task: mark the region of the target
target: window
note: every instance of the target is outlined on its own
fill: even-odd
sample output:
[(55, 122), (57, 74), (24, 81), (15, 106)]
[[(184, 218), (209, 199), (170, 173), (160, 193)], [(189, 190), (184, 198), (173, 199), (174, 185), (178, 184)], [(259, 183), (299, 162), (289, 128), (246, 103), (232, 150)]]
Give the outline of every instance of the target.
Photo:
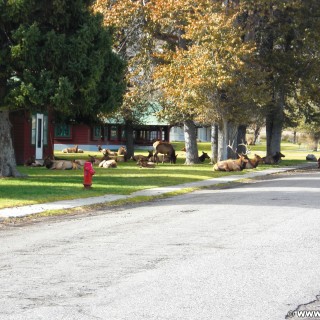
[(108, 128), (109, 127), (105, 126), (103, 127), (104, 139), (104, 140), (108, 140), (108, 135), (109, 137), (108, 132)]
[(102, 136), (102, 130), (101, 126), (94, 126), (93, 129), (93, 140), (100, 140)]
[(118, 137), (117, 126), (111, 126), (110, 131), (110, 140), (118, 140)]
[(150, 140), (152, 141), (153, 140), (157, 140), (158, 136), (158, 132), (156, 131), (151, 131), (150, 134)]
[(56, 124), (55, 127), (55, 137), (58, 138), (71, 138), (71, 126), (67, 124)]

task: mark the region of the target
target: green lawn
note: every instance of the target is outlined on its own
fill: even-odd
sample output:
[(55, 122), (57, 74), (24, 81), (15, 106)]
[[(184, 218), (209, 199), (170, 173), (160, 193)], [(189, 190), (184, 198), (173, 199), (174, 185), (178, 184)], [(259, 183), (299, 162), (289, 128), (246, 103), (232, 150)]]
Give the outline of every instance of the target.
[[(142, 169), (137, 166), (135, 162), (131, 160), (127, 162), (118, 163), (118, 168), (112, 169), (106, 169), (95, 167), (96, 173), (93, 178), (93, 188), (90, 190), (85, 190), (82, 185), (83, 179), (83, 170), (69, 170), (65, 171), (53, 170), (49, 170), (43, 167), (37, 168), (19, 166), (20, 172), (27, 174), (28, 178), (6, 178), (0, 179), (0, 208), (10, 207), (54, 201), (103, 195), (106, 194), (120, 194), (125, 195), (142, 189), (172, 185), (223, 176), (235, 173), (213, 172), (212, 168), (207, 159), (205, 163), (192, 166), (188, 166), (184, 165), (185, 153), (181, 151), (184, 143), (173, 143), (176, 148), (178, 154), (177, 165), (165, 164), (160, 164), (154, 169)], [(288, 143), (283, 143), (281, 152), (286, 155), (280, 166), (289, 166), (305, 162), (305, 158), (308, 153), (312, 153), (319, 157), (320, 153), (299, 149), (299, 146)], [(58, 152), (55, 156), (71, 159), (80, 158), (86, 158), (89, 153), (79, 154), (63, 154)], [(265, 144), (256, 146), (252, 146), (249, 156), (254, 154), (265, 155)], [(199, 143), (199, 155), (202, 151), (210, 152), (210, 143)], [(254, 170), (262, 170), (271, 166), (263, 165)], [(136, 150), (136, 154), (147, 154), (147, 151)], [(246, 171), (236, 173), (240, 175), (246, 172)], [(90, 152), (90, 154), (99, 154), (95, 153)]]

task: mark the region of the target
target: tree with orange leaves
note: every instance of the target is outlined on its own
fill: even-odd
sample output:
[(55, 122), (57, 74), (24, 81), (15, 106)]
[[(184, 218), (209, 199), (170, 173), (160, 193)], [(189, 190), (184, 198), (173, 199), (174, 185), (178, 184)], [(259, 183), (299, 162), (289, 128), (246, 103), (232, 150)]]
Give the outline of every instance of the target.
[[(185, 133), (193, 132), (192, 126), (195, 121), (210, 124), (214, 122), (218, 123), (221, 135), (219, 158), (224, 158), (228, 157), (226, 146), (236, 139), (237, 129), (241, 122), (248, 119), (248, 114), (253, 113), (254, 100), (261, 92), (261, 85), (248, 85), (263, 80), (262, 73), (258, 73), (252, 68), (254, 47), (248, 40), (244, 41), (247, 31), (243, 29), (238, 20), (241, 13), (239, 6), (223, 6), (220, 1), (201, 0), (196, 2), (192, 1), (184, 1), (184, 15), (174, 14), (177, 28), (173, 31), (172, 24), (165, 25), (162, 21), (159, 28), (163, 33), (171, 28), (175, 35), (181, 35), (179, 42), (180, 46), (170, 47), (160, 55), (159, 60), (163, 62), (157, 66), (154, 75), (155, 82), (162, 93), (164, 109), (163, 114), (184, 123)], [(187, 150), (191, 150), (192, 155), (187, 156), (187, 162), (192, 163), (192, 157), (195, 153), (195, 133), (191, 139), (186, 139)], [(166, 12), (161, 13), (166, 18)]]

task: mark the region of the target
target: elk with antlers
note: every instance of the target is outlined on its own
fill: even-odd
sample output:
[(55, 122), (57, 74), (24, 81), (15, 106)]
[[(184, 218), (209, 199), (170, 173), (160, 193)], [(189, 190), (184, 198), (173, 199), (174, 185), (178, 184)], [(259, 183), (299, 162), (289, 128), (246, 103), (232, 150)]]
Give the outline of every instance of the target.
[[(245, 167), (248, 162), (248, 158), (246, 154), (243, 154), (239, 155), (233, 148), (233, 142), (231, 146), (229, 142), (229, 144), (227, 147), (228, 147), (236, 154), (237, 154), (239, 158), (237, 159), (229, 159), (217, 162), (213, 167), (213, 170), (216, 171), (242, 171)], [(248, 154), (248, 149), (247, 152)]]
[(235, 159), (230, 159), (222, 161), (217, 162), (214, 166), (213, 169), (215, 171), (241, 171), (245, 168), (246, 164), (248, 161), (244, 155), (240, 155), (240, 156), (238, 159), (234, 160)]

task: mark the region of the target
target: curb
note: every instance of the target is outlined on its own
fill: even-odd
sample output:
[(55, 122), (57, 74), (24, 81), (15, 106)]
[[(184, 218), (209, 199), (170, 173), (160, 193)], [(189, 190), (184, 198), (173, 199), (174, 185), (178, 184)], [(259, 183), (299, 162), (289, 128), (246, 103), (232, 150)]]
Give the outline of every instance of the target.
[(43, 212), (50, 210), (55, 210), (68, 209), (91, 205), (111, 202), (116, 200), (132, 198), (139, 196), (156, 196), (187, 188), (206, 187), (213, 186), (218, 184), (232, 182), (248, 178), (251, 178), (289, 171), (302, 168), (311, 167), (311, 163), (308, 163), (309, 165), (272, 169), (267, 169), (262, 171), (252, 172), (239, 176), (231, 176), (216, 178), (171, 186), (148, 189), (135, 192), (129, 195), (108, 195), (78, 199), (66, 200), (32, 205), (0, 209), (0, 219), (19, 217), (22, 217)]

